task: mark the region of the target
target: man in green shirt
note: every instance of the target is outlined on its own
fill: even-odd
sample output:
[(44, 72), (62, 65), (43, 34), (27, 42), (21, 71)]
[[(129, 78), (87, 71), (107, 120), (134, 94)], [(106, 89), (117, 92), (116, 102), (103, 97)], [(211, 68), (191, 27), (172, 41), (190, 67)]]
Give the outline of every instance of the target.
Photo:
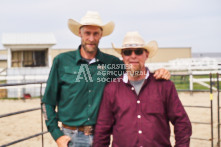
[[(111, 34), (114, 28), (114, 23), (110, 22), (105, 25), (104, 26), (98, 13), (89, 11), (82, 19), (80, 23), (70, 18), (68, 22), (69, 28), (73, 33), (81, 38), (81, 44), (76, 51), (72, 51), (60, 54), (54, 58), (53, 64), (49, 76), (44, 96), (42, 100), (43, 105), (42, 105), (47, 127), (49, 131), (59, 147), (68, 147), (66, 146), (75, 147), (82, 146), (86, 147), (92, 145), (93, 135), (93, 128), (96, 123), (97, 115), (104, 88), (107, 82), (113, 81), (117, 77), (123, 74), (125, 68), (123, 62), (116, 57), (101, 52), (98, 47), (99, 42), (102, 37)], [(167, 70), (161, 69), (154, 74), (156, 78), (170, 79), (170, 74)], [(58, 125), (59, 120), (62, 124), (62, 131)]]

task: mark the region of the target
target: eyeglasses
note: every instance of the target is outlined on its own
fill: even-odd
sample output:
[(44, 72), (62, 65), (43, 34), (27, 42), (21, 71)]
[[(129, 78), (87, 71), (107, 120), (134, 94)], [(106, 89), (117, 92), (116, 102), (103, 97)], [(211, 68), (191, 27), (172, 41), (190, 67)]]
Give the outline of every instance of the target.
[(137, 55), (142, 55), (144, 50), (143, 48), (139, 48), (135, 50), (126, 49), (122, 50), (122, 53), (126, 56), (130, 56), (134, 50), (134, 53)]

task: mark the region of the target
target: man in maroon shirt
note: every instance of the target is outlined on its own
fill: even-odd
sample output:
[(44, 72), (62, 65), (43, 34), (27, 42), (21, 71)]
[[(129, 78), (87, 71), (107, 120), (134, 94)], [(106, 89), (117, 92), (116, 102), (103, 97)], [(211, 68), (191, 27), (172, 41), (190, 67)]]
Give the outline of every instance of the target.
[(174, 125), (174, 130), (176, 143), (175, 147), (188, 147), (190, 143), (190, 137), (192, 133), (190, 121), (185, 111), (179, 98), (173, 82), (166, 80), (156, 80), (145, 65), (145, 62), (148, 57), (153, 57), (158, 49), (157, 42), (152, 41), (145, 45), (145, 42), (137, 32), (128, 32), (124, 39), (122, 48), (115, 48), (116, 51), (121, 54), (126, 67), (126, 73), (121, 77), (110, 83), (105, 87), (95, 130), (94, 141), (93, 147), (108, 147), (110, 143), (110, 135), (113, 135), (112, 147), (171, 147), (170, 138), (170, 130), (169, 121)]

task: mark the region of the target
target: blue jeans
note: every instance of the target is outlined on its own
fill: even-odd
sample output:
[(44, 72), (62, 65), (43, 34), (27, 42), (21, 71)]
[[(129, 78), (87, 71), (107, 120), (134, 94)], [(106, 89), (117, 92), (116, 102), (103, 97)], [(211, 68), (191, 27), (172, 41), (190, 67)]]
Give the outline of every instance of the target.
[(76, 130), (72, 130), (64, 128), (62, 128), (64, 134), (71, 137), (71, 141), (69, 142), (68, 147), (92, 147), (93, 139), (93, 135), (84, 135), (84, 132), (83, 132)]

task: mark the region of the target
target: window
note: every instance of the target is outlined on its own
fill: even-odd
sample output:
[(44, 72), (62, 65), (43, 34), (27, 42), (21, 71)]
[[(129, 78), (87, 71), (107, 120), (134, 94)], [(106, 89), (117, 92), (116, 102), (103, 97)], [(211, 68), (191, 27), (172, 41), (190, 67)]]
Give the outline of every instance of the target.
[(37, 50), (39, 51), (12, 51), (12, 67), (37, 67), (46, 66), (47, 56), (47, 50), (39, 50), (41, 51)]
[(22, 58), (21, 60), (22, 56), (22, 52), (20, 51), (15, 51), (17, 52), (12, 52), (12, 67), (22, 67), (21, 63), (23, 62), (21, 62)]

